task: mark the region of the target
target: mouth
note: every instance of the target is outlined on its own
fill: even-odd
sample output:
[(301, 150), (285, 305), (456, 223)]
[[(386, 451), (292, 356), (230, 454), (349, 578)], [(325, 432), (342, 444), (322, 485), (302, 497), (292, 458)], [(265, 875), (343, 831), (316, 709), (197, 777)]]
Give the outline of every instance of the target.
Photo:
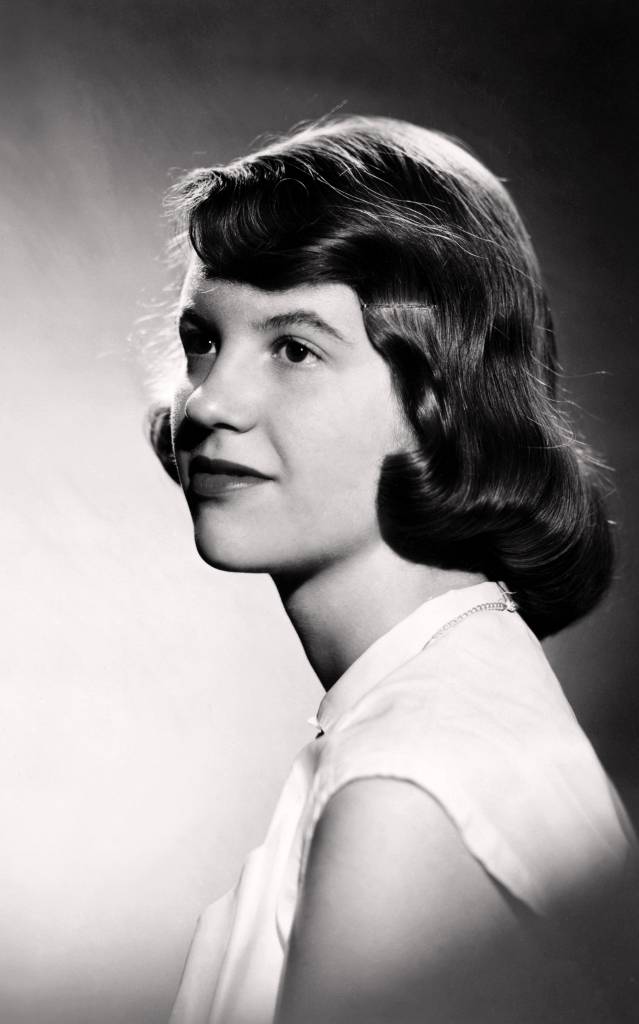
[(189, 494), (196, 498), (214, 498), (244, 490), (264, 483), (272, 479), (255, 468), (231, 461), (222, 459), (210, 459), (203, 456), (196, 456), (191, 462), (189, 468)]

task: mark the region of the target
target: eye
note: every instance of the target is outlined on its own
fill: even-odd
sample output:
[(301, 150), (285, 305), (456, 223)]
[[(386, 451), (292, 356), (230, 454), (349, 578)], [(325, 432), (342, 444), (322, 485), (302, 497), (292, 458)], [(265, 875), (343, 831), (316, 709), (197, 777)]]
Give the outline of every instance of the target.
[(320, 357), (306, 345), (296, 339), (288, 337), (284, 337), (275, 342), (275, 350), (277, 357), (285, 362), (292, 364), (300, 364), (304, 363), (311, 364), (318, 362)]
[(217, 348), (217, 344), (211, 334), (196, 327), (191, 325), (181, 325), (179, 329), (180, 338), (184, 351), (187, 356), (203, 356), (216, 352)]

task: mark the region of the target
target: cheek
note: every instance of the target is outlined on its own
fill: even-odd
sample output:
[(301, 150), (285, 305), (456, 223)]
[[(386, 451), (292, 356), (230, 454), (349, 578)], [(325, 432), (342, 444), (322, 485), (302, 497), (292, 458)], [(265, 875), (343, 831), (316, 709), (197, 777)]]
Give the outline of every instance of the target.
[(387, 386), (364, 390), (361, 386), (333, 396), (332, 400), (309, 412), (304, 421), (304, 429), (289, 423), (288, 435), (292, 443), (290, 449), (294, 464), (294, 478), (324, 503), (328, 503), (340, 493), (345, 500), (363, 498), (369, 505), (374, 502), (382, 461), (387, 454), (399, 448), (399, 417), (396, 404), (391, 391)]
[(176, 443), (176, 439), (178, 431), (185, 418), (185, 409), (186, 403), (193, 390), (187, 383), (181, 385), (175, 390), (171, 406), (170, 419), (171, 435), (178, 465), (185, 456)]
[(174, 389), (173, 398), (171, 405), (172, 421), (177, 420), (181, 421), (184, 416), (184, 408), (188, 399), (194, 390), (193, 385), (187, 377), (185, 373), (182, 373)]

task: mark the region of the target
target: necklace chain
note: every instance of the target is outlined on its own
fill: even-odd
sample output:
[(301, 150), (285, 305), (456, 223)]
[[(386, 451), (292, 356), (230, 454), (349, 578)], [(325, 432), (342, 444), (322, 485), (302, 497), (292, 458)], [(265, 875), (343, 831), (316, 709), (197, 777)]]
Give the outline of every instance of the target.
[[(462, 613), (447, 622), (434, 633), (426, 643), (423, 648), (427, 647), (442, 635), (446, 633), (455, 626), (468, 617), (476, 613), (484, 611), (507, 611), (512, 613), (517, 611), (517, 606), (510, 593), (506, 589), (502, 583), (497, 584), (503, 596), (503, 600), (498, 601), (484, 602), (474, 606)], [(321, 727), (315, 738), (318, 739), (325, 734)]]
[(484, 611), (507, 611), (512, 613), (517, 611), (517, 607), (510, 594), (502, 584), (497, 584), (503, 595), (503, 600), (497, 601), (485, 602), (474, 606), (450, 620), (437, 630), (429, 639), (425, 645), (426, 648), (437, 639), (465, 619), (473, 614)]

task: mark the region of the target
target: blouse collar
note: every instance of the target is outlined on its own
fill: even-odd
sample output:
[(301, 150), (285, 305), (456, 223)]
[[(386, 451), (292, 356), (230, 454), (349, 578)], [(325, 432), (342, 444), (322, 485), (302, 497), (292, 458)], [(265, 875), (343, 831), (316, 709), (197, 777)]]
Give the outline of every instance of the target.
[(316, 725), (325, 733), (330, 730), (341, 716), (352, 707), (376, 685), (397, 668), (415, 656), (445, 624), (480, 604), (506, 600), (504, 592), (497, 583), (486, 582), (450, 591), (426, 601), (375, 641), (357, 658), (328, 691), (321, 701), (316, 719), (311, 719), (310, 724)]

